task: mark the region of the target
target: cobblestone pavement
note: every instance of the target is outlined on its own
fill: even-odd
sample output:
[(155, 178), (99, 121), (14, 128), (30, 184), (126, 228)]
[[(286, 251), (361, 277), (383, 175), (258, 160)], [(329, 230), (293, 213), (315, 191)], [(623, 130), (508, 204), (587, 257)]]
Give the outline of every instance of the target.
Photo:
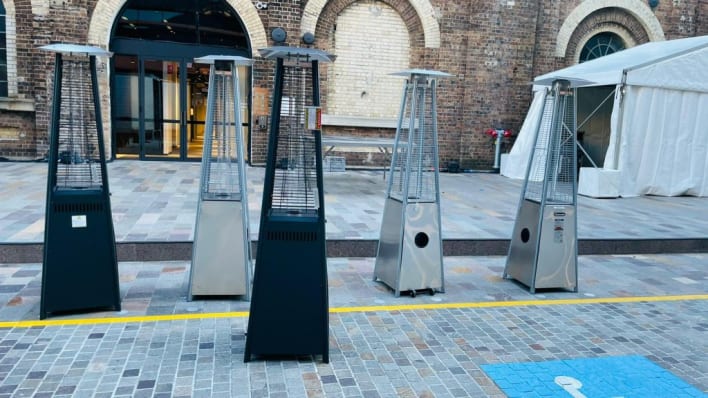
[[(197, 206), (200, 164), (179, 162), (145, 162), (118, 160), (108, 164), (109, 180), (112, 196), (111, 202), (117, 242), (150, 241), (192, 241)], [(708, 217), (700, 216), (708, 213), (708, 198), (651, 196), (615, 199), (595, 199), (579, 196), (578, 201), (578, 237), (582, 239), (596, 238), (611, 239), (702, 238), (708, 236)], [(507, 239), (511, 236), (522, 182), (493, 174), (483, 173), (441, 174), (441, 203), (443, 239)], [(325, 173), (324, 180), (328, 239), (378, 239), (386, 188), (383, 171), (350, 170), (343, 173)], [(43, 242), (47, 164), (43, 163), (0, 162), (0, 180), (4, 197), (0, 204), (0, 242)], [(264, 167), (250, 167), (247, 172), (251, 239), (257, 239), (263, 185)]]
[(483, 369), (485, 365), (624, 356), (641, 356), (689, 384), (700, 397), (708, 391), (708, 254), (676, 254), (632, 256), (581, 256), (579, 263), (579, 292), (543, 291), (533, 295), (516, 283), (501, 279), (504, 257), (445, 257), (446, 294), (395, 297), (383, 284), (372, 281), (373, 258), (337, 258), (328, 260), (330, 308), (330, 361), (327, 365), (311, 357), (258, 359), (243, 364), (248, 302), (227, 298), (187, 301), (189, 262), (120, 263), (122, 312), (100, 312), (50, 318), (49, 322), (38, 321), (41, 268), (40, 264), (0, 265), (0, 359), (0, 397), (18, 396), (293, 397), (498, 397), (507, 396)]
[[(44, 396), (267, 397), (467, 397), (543, 396), (572, 397), (565, 390), (534, 390), (524, 372), (529, 363), (557, 370), (575, 360), (639, 358), (678, 378), (690, 396), (706, 396), (708, 384), (708, 254), (581, 256), (579, 262), (579, 292), (539, 291), (534, 295), (513, 281), (501, 279), (505, 257), (445, 257), (445, 294), (395, 297), (387, 287), (372, 280), (373, 258), (328, 258), (330, 319), (330, 363), (308, 357), (259, 359), (242, 363), (249, 303), (233, 298), (187, 300), (189, 262), (128, 262), (119, 264), (122, 311), (66, 315), (39, 322), (41, 264), (0, 264), (0, 397)], [(113, 161), (108, 165), (117, 241), (189, 241), (193, 236), (199, 172), (199, 163)], [(703, 238), (708, 236), (708, 199), (647, 197), (606, 200), (578, 197), (579, 238)], [(512, 230), (521, 182), (489, 173), (441, 174), (443, 236), (447, 239), (507, 239)], [(349, 171), (325, 174), (327, 239), (377, 239), (386, 184), (381, 171)], [(43, 240), (46, 163), (0, 163), (0, 242), (39, 242)], [(252, 239), (256, 239), (262, 191), (263, 168), (248, 168)], [(625, 398), (633, 397), (632, 391), (594, 388), (589, 382), (614, 383), (607, 375), (595, 374), (579, 391), (622, 391)], [(484, 369), (506, 364), (520, 375), (498, 379)], [(645, 379), (643, 387), (657, 379)]]

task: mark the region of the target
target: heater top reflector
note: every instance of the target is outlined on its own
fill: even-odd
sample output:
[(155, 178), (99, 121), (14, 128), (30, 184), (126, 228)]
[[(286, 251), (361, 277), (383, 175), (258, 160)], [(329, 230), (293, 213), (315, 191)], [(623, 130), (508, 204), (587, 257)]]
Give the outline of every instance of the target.
[(94, 46), (83, 45), (62, 43), (57, 43), (39, 47), (40, 51), (41, 50), (49, 51), (57, 53), (62, 53), (78, 55), (95, 56), (105, 56), (109, 57), (113, 54), (101, 48)]
[(281, 58), (298, 57), (302, 57), (307, 58), (307, 61), (317, 61), (329, 63), (335, 60), (336, 56), (321, 50), (309, 48), (292, 47), (282, 46), (278, 46), (274, 47), (271, 47), (258, 50), (262, 56), (267, 59)]

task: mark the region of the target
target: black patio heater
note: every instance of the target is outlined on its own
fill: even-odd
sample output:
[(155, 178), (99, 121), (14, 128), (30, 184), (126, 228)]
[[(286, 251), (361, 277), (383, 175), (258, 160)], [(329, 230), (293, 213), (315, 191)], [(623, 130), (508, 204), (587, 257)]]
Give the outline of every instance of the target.
[(96, 47), (67, 44), (54, 44), (41, 47), (42, 50), (55, 52), (55, 64), (48, 165), (48, 175), (40, 314), (40, 319), (59, 313), (104, 309), (119, 311), (121, 307), (115, 239), (111, 211), (96, 70), (96, 56), (111, 56), (104, 50)]
[(319, 98), (319, 62), (333, 62), (335, 56), (316, 49), (290, 47), (273, 47), (259, 50), (264, 58), (276, 60), (268, 149), (257, 251), (244, 360), (249, 361), (252, 356), (280, 356), (321, 355), (324, 362), (328, 362), (328, 288), (325, 237), (325, 220), (321, 144)]

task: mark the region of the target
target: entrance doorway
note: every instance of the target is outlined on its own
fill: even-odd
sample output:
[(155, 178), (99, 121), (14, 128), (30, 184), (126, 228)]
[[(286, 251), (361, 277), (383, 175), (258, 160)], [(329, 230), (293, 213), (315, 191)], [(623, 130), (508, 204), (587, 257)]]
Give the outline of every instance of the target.
[[(209, 65), (195, 63), (194, 59), (205, 55), (224, 54), (251, 57), (251, 51), (243, 25), (237, 15), (225, 1), (195, 0), (169, 2), (141, 1), (127, 1), (115, 24), (110, 48), (113, 52), (111, 82), (113, 153), (116, 158), (195, 160), (201, 159), (206, 115), (209, 75)], [(251, 70), (244, 66), (239, 69), (244, 141), (250, 149)]]

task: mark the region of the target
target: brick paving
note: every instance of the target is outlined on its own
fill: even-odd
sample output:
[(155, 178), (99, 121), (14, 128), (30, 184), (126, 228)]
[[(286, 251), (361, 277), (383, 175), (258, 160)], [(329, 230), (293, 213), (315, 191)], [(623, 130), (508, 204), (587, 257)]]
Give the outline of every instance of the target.
[[(322, 364), (318, 358), (279, 358), (243, 363), (246, 317), (238, 314), (248, 310), (248, 302), (227, 298), (186, 301), (189, 263), (120, 263), (123, 312), (94, 312), (50, 319), (65, 320), (112, 317), (109, 324), (0, 327), (0, 396), (115, 396), (372, 397), (502, 397), (506, 396), (481, 367), (490, 364), (638, 355), (645, 357), (700, 391), (708, 392), (708, 305), (705, 298), (708, 254), (633, 256), (580, 256), (580, 292), (544, 291), (535, 295), (511, 281), (501, 279), (504, 257), (445, 257), (447, 294), (394, 297), (388, 288), (372, 280), (373, 258), (329, 259), (330, 308), (395, 305), (403, 308), (330, 313), (330, 364)], [(0, 316), (2, 320), (38, 320), (41, 267), (38, 263), (0, 266)], [(687, 296), (683, 300), (553, 305), (559, 299), (589, 299), (704, 294), (702, 300)], [(160, 314), (196, 314), (198, 319), (133, 322), (113, 318)], [(450, 308), (415, 310), (405, 308), (409, 304), (450, 304)], [(457, 303), (496, 303), (502, 306), (465, 308)], [(235, 311), (233, 317), (217, 318), (210, 314)], [(527, 300), (541, 300), (530, 305), (519, 305)]]
[[(445, 257), (446, 294), (395, 297), (387, 287), (372, 280), (373, 258), (328, 258), (330, 308), (342, 311), (330, 313), (330, 363), (307, 357), (258, 359), (243, 363), (248, 303), (233, 297), (187, 301), (189, 261), (119, 263), (122, 311), (84, 313), (50, 318), (55, 324), (38, 322), (42, 264), (0, 264), (0, 398), (29, 396), (146, 397), (503, 397), (508, 396), (483, 368), (492, 365), (638, 356), (666, 370), (705, 397), (708, 390), (708, 253), (580, 256), (578, 293), (544, 289), (533, 296), (519, 284), (501, 278), (505, 260), (504, 256)], [(198, 178), (198, 164), (118, 161), (110, 164), (113, 209), (118, 241), (189, 240), (192, 235)], [(609, 238), (708, 237), (707, 199), (650, 197), (601, 200), (580, 197), (579, 202), (579, 236)], [(489, 174), (442, 175), (444, 237), (508, 238), (513, 222), (520, 182)], [(329, 239), (376, 239), (378, 233), (385, 183), (379, 171), (350, 171), (325, 176)], [(42, 242), (45, 165), (32, 163), (0, 163), (0, 176), (6, 195), (0, 203), (0, 242)], [(261, 169), (249, 169), (251, 222), (258, 222)], [(152, 315), (175, 315), (173, 320), (153, 320)], [(422, 309), (409, 308), (409, 304), (439, 305)], [(537, 396), (519, 386), (520, 396)], [(217, 314), (232, 312), (227, 318)]]
[[(117, 242), (166, 241), (192, 241), (198, 196), (200, 163), (168, 162), (146, 162), (119, 160), (108, 164), (112, 208)], [(699, 217), (708, 213), (708, 198), (647, 196), (617, 199), (597, 199), (578, 196), (578, 238), (583, 239), (609, 239), (704, 238), (708, 236), (708, 217)], [(441, 208), (444, 239), (509, 239), (513, 228), (522, 182), (486, 172), (457, 174), (441, 173)], [(383, 171), (349, 170), (344, 173), (325, 173), (324, 180), (328, 239), (378, 239), (386, 188)], [(0, 202), (0, 242), (26, 243), (43, 241), (47, 163), (0, 162), (0, 178), (4, 192), (12, 192)], [(249, 167), (247, 171), (251, 239), (257, 239), (264, 173), (263, 167)]]

